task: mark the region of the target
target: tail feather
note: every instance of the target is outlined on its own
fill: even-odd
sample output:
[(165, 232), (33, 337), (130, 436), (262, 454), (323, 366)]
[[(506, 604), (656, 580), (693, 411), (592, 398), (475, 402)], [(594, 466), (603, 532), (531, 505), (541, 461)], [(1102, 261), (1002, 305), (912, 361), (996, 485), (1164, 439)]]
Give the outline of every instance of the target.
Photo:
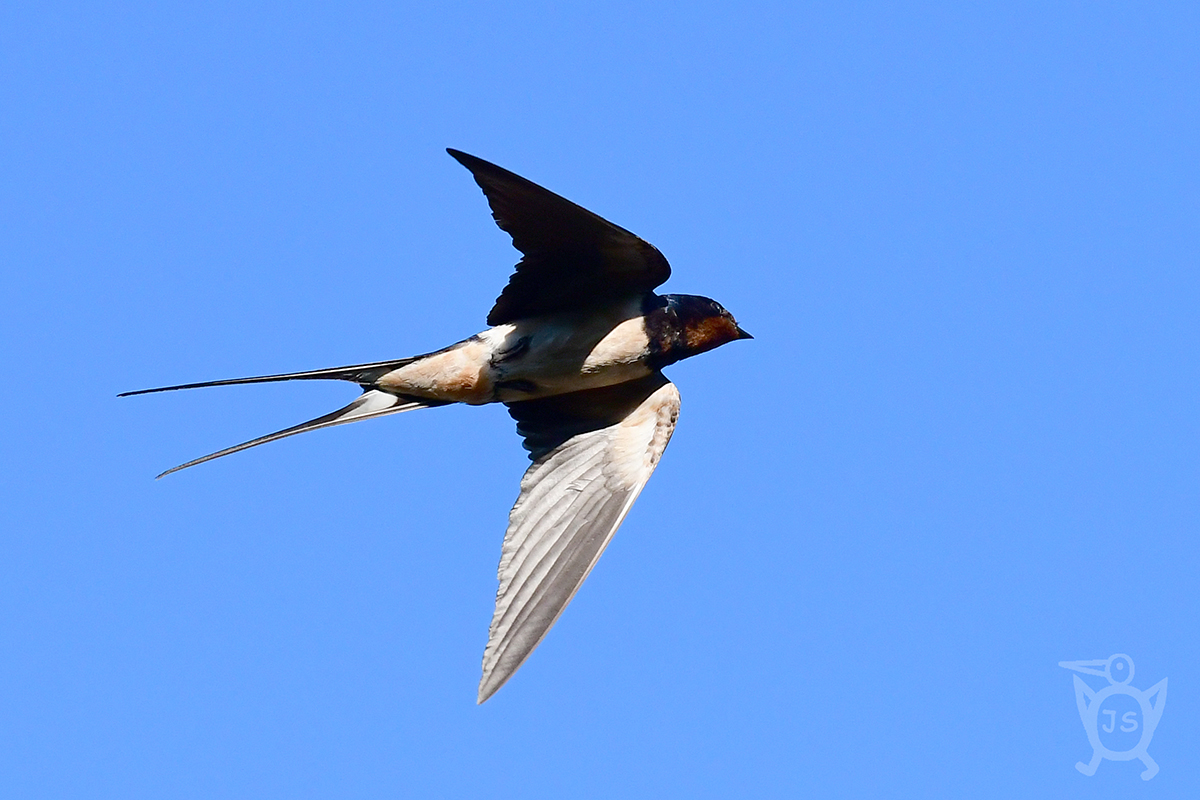
[[(310, 431), (376, 417), (445, 404), (439, 401), (418, 399), (413, 397), (399, 396), (378, 390), (368, 389), (346, 407), (298, 425), (239, 444), (188, 462), (161, 473), (157, 478), (227, 455), (294, 435)], [(244, 382), (259, 382), (265, 380), (280, 380), (297, 377), (293, 376), (274, 376), (264, 379), (247, 379), (173, 387), (146, 391), (164, 391), (170, 389)], [(306, 377), (308, 373), (300, 373)]]
[(120, 393), (117, 397), (123, 397), (169, 391), (230, 385), (262, 383), (295, 380), (343, 380), (353, 382), (366, 386), (372, 385), (381, 376), (395, 369), (418, 360), (419, 356), (410, 358), (366, 364), (275, 375), (248, 377), (168, 386)]

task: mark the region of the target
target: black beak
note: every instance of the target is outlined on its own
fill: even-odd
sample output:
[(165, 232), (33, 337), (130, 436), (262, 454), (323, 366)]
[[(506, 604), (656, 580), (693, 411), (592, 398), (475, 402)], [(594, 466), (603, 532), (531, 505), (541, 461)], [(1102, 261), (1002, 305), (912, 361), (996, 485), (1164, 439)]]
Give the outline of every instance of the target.
[(739, 326), (737, 329), (738, 335), (738, 339), (753, 339), (754, 337)]

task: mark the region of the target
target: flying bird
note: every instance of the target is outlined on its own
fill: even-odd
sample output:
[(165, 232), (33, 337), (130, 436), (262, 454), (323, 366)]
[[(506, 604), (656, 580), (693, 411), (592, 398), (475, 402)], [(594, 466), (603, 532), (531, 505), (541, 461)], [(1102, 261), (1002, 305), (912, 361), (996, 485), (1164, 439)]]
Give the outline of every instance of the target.
[(457, 403), (505, 403), (533, 463), (524, 474), (503, 543), (496, 603), (484, 656), (477, 702), (485, 702), (514, 674), (548, 632), (589, 574), (659, 462), (675, 426), (680, 406), (679, 390), (660, 371), (668, 365), (739, 339), (752, 338), (719, 303), (704, 297), (653, 292), (670, 277), (671, 268), (659, 250), (632, 233), (518, 175), (464, 152), (447, 151), (470, 171), (486, 197), (498, 225), (523, 255), (487, 317), (487, 330), (436, 352), (402, 359), (303, 372), (194, 383), (129, 392), (120, 396), (205, 387), (296, 380), (344, 380), (360, 385), (362, 393), (346, 407), (304, 423), (219, 451), (166, 471), (164, 475), (261, 444), (308, 431), (413, 410)]

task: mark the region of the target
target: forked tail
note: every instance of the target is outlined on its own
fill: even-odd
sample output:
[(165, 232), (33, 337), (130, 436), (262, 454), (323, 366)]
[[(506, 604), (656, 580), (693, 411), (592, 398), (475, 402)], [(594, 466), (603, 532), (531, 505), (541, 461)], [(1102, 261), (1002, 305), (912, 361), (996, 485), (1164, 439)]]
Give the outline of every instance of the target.
[(189, 467), (262, 444), (313, 430), (406, 411), (447, 404), (441, 401), (394, 394), (373, 388), (375, 381), (383, 375), (416, 359), (405, 359), (321, 370), (186, 384), (122, 393), (117, 397), (122, 397), (167, 391), (218, 386), (274, 382), (292, 380), (342, 380), (359, 383), (364, 393), (344, 408), (303, 423), (236, 445), (177, 466), (160, 474), (158, 478)]

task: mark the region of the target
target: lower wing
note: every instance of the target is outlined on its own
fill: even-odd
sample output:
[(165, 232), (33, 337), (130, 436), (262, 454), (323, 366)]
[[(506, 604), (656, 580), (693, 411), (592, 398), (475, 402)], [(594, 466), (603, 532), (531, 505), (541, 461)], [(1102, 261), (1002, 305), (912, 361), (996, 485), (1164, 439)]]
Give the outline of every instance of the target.
[(534, 462), (521, 480), (521, 492), (511, 512), (498, 573), (500, 584), (484, 660), (478, 700), (482, 704), (510, 678), (545, 636), (597, 562), (658, 463), (674, 429), (680, 405), (679, 391), (659, 372), (648, 377), (615, 386), (509, 405)]

